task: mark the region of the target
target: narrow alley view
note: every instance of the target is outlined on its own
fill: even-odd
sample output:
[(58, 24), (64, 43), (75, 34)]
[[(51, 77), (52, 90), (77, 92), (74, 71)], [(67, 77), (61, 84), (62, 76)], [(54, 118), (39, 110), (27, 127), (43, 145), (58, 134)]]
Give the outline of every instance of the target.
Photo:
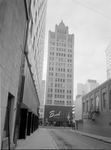
[(0, 0), (0, 150), (27, 149), (111, 149), (111, 0)]
[(76, 131), (71, 129), (72, 128), (66, 127), (40, 127), (32, 136), (27, 138), (27, 139), (23, 141), (23, 140), (18, 141), (18, 147), (17, 145), (16, 149), (31, 149), (33, 146), (33, 149), (105, 149), (111, 149), (111, 140), (108, 140), (111, 138), (105, 138), (101, 136), (93, 136), (90, 134), (83, 135), (83, 133), (81, 132)]

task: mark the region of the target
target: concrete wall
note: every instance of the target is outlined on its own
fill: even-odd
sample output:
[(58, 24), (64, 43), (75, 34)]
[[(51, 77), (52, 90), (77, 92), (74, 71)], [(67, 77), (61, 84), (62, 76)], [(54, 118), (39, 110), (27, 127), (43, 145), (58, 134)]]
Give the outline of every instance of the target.
[(32, 79), (29, 69), (27, 62), (26, 60), (25, 63), (25, 83), (24, 90), (23, 101), (23, 105), (24, 103), (26, 107), (32, 112), (36, 114), (37, 114), (37, 108), (39, 108), (39, 99), (37, 97), (34, 85)]
[(75, 122), (77, 120), (81, 120), (82, 118), (82, 96), (81, 96), (75, 100)]
[(109, 123), (109, 118), (111, 121), (111, 112), (107, 111), (103, 112), (101, 112), (100, 115), (98, 115), (95, 121), (93, 121), (90, 119), (83, 119), (83, 122), (79, 122), (78, 125), (78, 130), (88, 133), (95, 134), (95, 135), (99, 135), (109, 137), (111, 137), (111, 123)]
[(12, 112), (13, 110), (11, 129), (10, 127), (11, 133), (11, 142), (13, 142), (13, 137), (14, 127), (15, 117), (16, 111), (15, 111), (17, 99), (18, 86), (19, 80), (19, 76), (22, 53), (23, 41), (24, 36), (25, 20), (25, 16), (24, 1), (22, 0), (4, 0), (0, 2), (0, 68), (1, 72), (0, 76), (1, 82), (1, 109), (1, 119), (2, 117), (1, 124), (1, 136), (2, 140), (4, 138), (3, 134), (6, 111), (8, 95), (9, 91), (14, 97), (13, 101), (13, 105)]

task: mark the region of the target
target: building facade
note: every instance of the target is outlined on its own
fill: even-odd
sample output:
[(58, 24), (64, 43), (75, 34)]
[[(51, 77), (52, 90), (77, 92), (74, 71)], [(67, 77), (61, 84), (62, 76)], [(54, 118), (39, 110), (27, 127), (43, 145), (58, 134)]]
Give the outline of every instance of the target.
[(87, 93), (87, 91), (86, 84), (80, 83), (78, 83), (77, 86), (77, 95), (83, 95)]
[[(0, 82), (0, 87), (1, 93), (0, 98), (1, 106), (0, 104), (1, 118), (1, 123), (0, 121), (1, 126), (1, 130), (0, 134), (1, 138), (0, 144), (1, 143), (2, 148), (6, 149), (9, 144), (10, 148), (13, 144), (14, 132), (14, 127), (16, 115), (16, 110), (17, 110), (16, 106), (17, 102), (17, 97), (19, 82), (20, 70), (23, 57), (24, 37), (25, 37), (26, 17), (26, 12), (25, 5), (24, 1), (14, 0), (2, 0), (4, 1), (0, 1)], [(7, 142), (10, 141), (10, 144)]]
[(26, 43), (25, 48), (25, 54), (24, 73), (24, 78), (25, 78), (23, 91), (23, 99), (21, 103), (20, 112), (20, 122), (19, 133), (18, 138), (23, 139), (25, 139), (27, 135), (29, 135), (37, 129), (39, 124), (39, 113), (40, 103), (42, 100), (42, 80), (43, 60), (44, 50), (45, 32), (46, 12), (47, 4), (47, 0), (43, 0), (39, 1), (33, 0), (35, 1), (30, 1), (30, 5), (27, 4), (28, 18)]
[[(65, 116), (65, 120), (67, 120), (68, 115), (71, 118), (72, 107), (73, 103), (73, 74), (74, 48), (74, 35), (68, 33), (68, 28), (61, 20), (60, 24), (55, 26), (55, 32), (53, 32), (49, 31), (48, 51), (48, 58), (47, 69), (46, 88), (45, 107), (45, 118), (44, 122), (46, 122), (50, 120), (48, 115), (50, 115), (50, 112), (47, 113), (48, 110), (53, 111), (57, 114), (61, 116), (62, 114), (64, 114), (66, 115), (61, 117), (64, 118)], [(57, 124), (62, 124), (63, 122), (63, 119), (62, 120), (60, 118), (60, 120), (58, 118), (58, 122)], [(52, 121), (53, 122), (57, 122), (57, 119), (55, 119), (57, 117), (50, 117), (53, 118)], [(53, 110), (49, 108), (52, 108), (53, 105)], [(59, 121), (60, 121), (62, 121), (61, 123)]]
[(1, 83), (0, 81), (1, 95), (1, 125), (1, 140), (2, 150), (12, 146), (17, 143), (17, 139), (24, 139), (38, 128), (39, 113), (39, 109), (41, 97), (41, 91), (43, 63), (44, 46), (45, 30), (46, 10), (47, 4), (47, 0), (36, 1), (26, 0), (21, 1), (19, 0), (2, 0), (0, 3), (0, 77)]
[(106, 59), (107, 73), (107, 79), (110, 79), (111, 77), (111, 43), (106, 50)]
[(40, 124), (43, 125), (44, 123), (44, 105), (45, 91), (45, 80), (42, 80), (42, 98), (40, 102), (39, 115)]
[(103, 136), (110, 137), (111, 137), (111, 79), (109, 80), (108, 80), (90, 92), (86, 94), (86, 95), (82, 97), (82, 119), (80, 122), (79, 119), (76, 119), (78, 124), (78, 130), (89, 133)]
[(90, 79), (88, 79), (85, 84), (81, 83), (78, 83), (77, 86), (77, 96), (75, 97), (78, 97), (82, 95), (84, 95), (91, 91), (98, 86), (99, 86), (99, 84), (96, 80)]
[(91, 91), (98, 86), (99, 86), (99, 84), (96, 80), (88, 79), (86, 83), (86, 91), (87, 93)]

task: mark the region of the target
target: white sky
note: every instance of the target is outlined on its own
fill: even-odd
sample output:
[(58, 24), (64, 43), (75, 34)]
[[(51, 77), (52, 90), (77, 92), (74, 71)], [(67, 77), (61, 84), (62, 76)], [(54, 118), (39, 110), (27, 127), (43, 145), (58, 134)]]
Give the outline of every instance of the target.
[(65, 24), (65, 25), (69, 27), (69, 32), (70, 34), (74, 34), (75, 38), (74, 43), (74, 99), (76, 95), (77, 82), (78, 83), (85, 83), (87, 79), (93, 79), (97, 80), (100, 84), (104, 82), (107, 78), (106, 69), (106, 55), (105, 51), (107, 47), (111, 41), (111, 0), (48, 0), (47, 6), (46, 27), (46, 36), (45, 43), (44, 60), (43, 79), (47, 78), (46, 77), (47, 58), (48, 44), (48, 30), (55, 31), (55, 25), (60, 23), (62, 19)]

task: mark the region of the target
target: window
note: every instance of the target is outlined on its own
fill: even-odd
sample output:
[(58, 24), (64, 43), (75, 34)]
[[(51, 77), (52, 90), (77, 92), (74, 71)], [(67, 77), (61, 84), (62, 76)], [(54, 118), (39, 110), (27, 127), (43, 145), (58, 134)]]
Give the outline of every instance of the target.
[(109, 92), (109, 109), (111, 109), (111, 89)]
[(83, 112), (85, 112), (85, 103), (83, 103)]
[(106, 93), (104, 91), (103, 96), (103, 107), (106, 107)]
[(86, 111), (88, 111), (88, 101), (86, 101)]
[(93, 99), (91, 99), (91, 108), (93, 108)]
[(96, 99), (96, 109), (99, 109), (99, 96), (97, 96)]

